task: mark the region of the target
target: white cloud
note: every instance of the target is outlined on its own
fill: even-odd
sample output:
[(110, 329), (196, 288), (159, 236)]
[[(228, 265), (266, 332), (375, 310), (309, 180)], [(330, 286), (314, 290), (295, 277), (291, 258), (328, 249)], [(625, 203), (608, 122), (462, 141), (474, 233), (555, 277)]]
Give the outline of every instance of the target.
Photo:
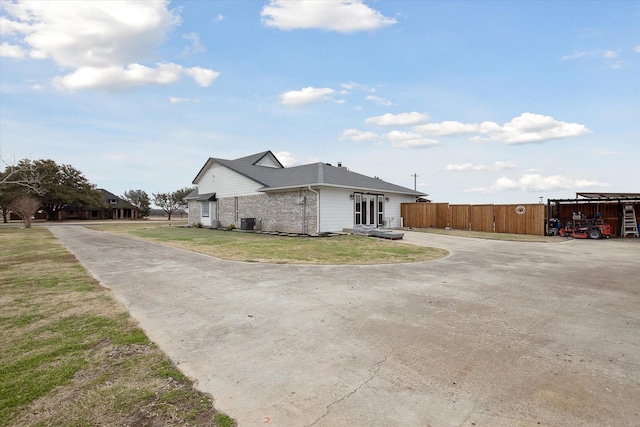
[(619, 58), (619, 54), (617, 51), (611, 50), (594, 49), (587, 51), (579, 51), (572, 54), (563, 56), (562, 59), (568, 61), (580, 59), (602, 61), (604, 60), (604, 64), (613, 69), (619, 69), (625, 66), (625, 62)]
[(213, 22), (222, 22), (220, 21), (224, 20), (224, 16), (222, 14), (218, 13), (218, 15), (213, 20)]
[(564, 60), (573, 60), (585, 57), (586, 55), (587, 57), (587, 52), (581, 51), (579, 52), (575, 52), (569, 55), (565, 55), (561, 58)]
[(180, 23), (180, 18), (172, 11), (167, 9), (167, 1), (104, 1), (95, 2), (21, 2), (5, 4), (4, 8), (12, 15), (14, 24), (25, 35), (22, 41), (32, 49), (42, 52), (60, 65), (73, 68), (88, 67), (102, 67), (118, 64), (126, 64), (149, 58), (155, 48), (163, 42), (168, 32)]
[[(182, 22), (176, 11), (168, 9), (168, 0), (126, 1), (115, 1), (103, 0), (99, 1), (68, 2), (22, 1), (0, 3), (7, 16), (2, 18), (2, 34), (9, 34), (19, 46), (33, 58), (49, 58), (62, 67), (74, 70), (67, 75), (54, 78), (54, 83), (58, 88), (73, 89), (100, 88), (110, 90), (118, 90), (148, 84), (168, 84), (177, 81), (182, 73), (190, 75), (202, 86), (208, 86), (217, 76), (216, 72), (197, 67), (186, 69), (179, 65), (170, 63), (160, 63), (153, 67), (140, 64), (155, 57), (155, 49), (164, 42), (167, 35)], [(198, 39), (188, 35), (192, 42), (192, 49), (202, 49)]]
[(399, 126), (416, 125), (426, 121), (430, 118), (427, 114), (416, 112), (393, 114), (389, 113), (379, 116), (370, 117), (364, 121), (368, 124), (379, 126)]
[(207, 87), (218, 77), (220, 73), (209, 69), (205, 69), (200, 67), (193, 67), (185, 69), (185, 73), (190, 76), (193, 77), (197, 84), (203, 87)]
[(165, 64), (156, 64), (156, 68), (152, 68), (137, 64), (131, 64), (125, 67), (115, 66), (97, 68), (91, 67), (82, 67), (71, 73), (62, 77), (56, 77), (54, 80), (54, 86), (60, 89), (74, 90), (85, 89), (97, 89), (122, 90), (149, 84), (156, 84), (165, 85), (173, 83), (179, 80), (183, 68), (179, 65), (171, 63)]
[[(501, 126), (494, 122), (484, 122), (480, 124), (472, 124), (450, 121), (416, 126), (414, 130), (429, 135), (448, 136), (466, 134), (486, 135), (486, 139), (501, 142), (507, 144), (520, 144), (540, 142), (569, 137), (581, 136), (590, 133), (590, 130), (581, 124), (558, 121), (549, 116), (530, 113), (524, 113)], [(481, 140), (477, 136), (474, 140)]]
[(620, 153), (616, 151), (600, 150), (595, 150), (595, 152), (594, 152), (597, 156), (601, 156), (601, 157), (617, 155)]
[(9, 44), (8, 42), (3, 42), (0, 46), (0, 56), (6, 57), (17, 58), (23, 58), (27, 55), (27, 51), (20, 47), (22, 46)]
[(198, 34), (193, 32), (182, 35), (184, 36), (182, 37), (190, 42), (190, 46), (185, 47), (182, 54), (185, 56), (187, 55), (204, 52), (206, 51), (206, 47), (200, 42), (200, 38)]
[(372, 87), (362, 84), (354, 82), (348, 82), (350, 83), (345, 83), (341, 84), (341, 86), (344, 90), (345, 93), (349, 93), (349, 91), (357, 89), (365, 92), (369, 92), (372, 93), (376, 91), (376, 89)]
[(341, 140), (348, 139), (355, 142), (365, 142), (376, 141), (380, 139), (379, 135), (373, 132), (364, 131), (360, 131), (355, 129), (347, 129), (341, 134), (340, 138)]
[(328, 101), (335, 90), (328, 88), (315, 88), (310, 86), (297, 91), (292, 91), (286, 92), (280, 96), (281, 103), (285, 105), (303, 105), (318, 102), (323, 102)]
[[(22, 34), (26, 34), (31, 32), (31, 27), (27, 24), (19, 21), (11, 20), (4, 16), (0, 16), (0, 35), (6, 36), (11, 35)], [(2, 3), (0, 6), (0, 10), (3, 8), (9, 10), (16, 7), (9, 3)]]
[(413, 127), (416, 131), (430, 135), (441, 136), (452, 136), (464, 134), (473, 134), (475, 133), (484, 134), (500, 130), (500, 126), (493, 122), (484, 122), (480, 124), (467, 124), (455, 121), (445, 121), (438, 123), (431, 123)]
[(514, 190), (529, 191), (573, 190), (580, 190), (590, 188), (608, 187), (610, 184), (584, 179), (576, 179), (568, 178), (562, 175), (544, 176), (532, 173), (525, 173), (519, 179), (514, 179), (507, 177), (502, 177), (498, 179), (489, 187), (478, 187), (470, 188), (466, 190), (470, 192), (491, 193)]
[(510, 161), (504, 162), (498, 161), (489, 166), (480, 164), (475, 165), (471, 163), (448, 164), (445, 166), (445, 170), (450, 171), (497, 171), (515, 168), (517, 165)]
[(517, 166), (514, 162), (510, 161), (503, 162), (501, 161), (497, 161), (492, 165), (492, 169), (497, 170), (504, 170), (516, 168)]
[(386, 17), (376, 10), (369, 7), (360, 0), (299, 0), (295, 1), (283, 0), (270, 0), (268, 5), (263, 7), (261, 13), (262, 21), (266, 26), (273, 27), (283, 30), (304, 29), (320, 29), (348, 33), (359, 31), (371, 31), (397, 23), (395, 19)]
[(275, 156), (280, 162), (283, 166), (288, 167), (295, 165), (297, 161), (290, 152), (286, 151), (282, 151), (274, 153)]
[(370, 95), (365, 98), (368, 101), (374, 102), (378, 105), (387, 106), (392, 106), (393, 104), (392, 102), (386, 99), (379, 97), (371, 95)]
[(437, 141), (425, 138), (419, 133), (409, 132), (394, 130), (385, 135), (386, 139), (391, 143), (393, 147), (400, 148), (425, 148), (439, 144)]
[(486, 166), (482, 165), (474, 165), (471, 163), (460, 163), (456, 164), (447, 164), (445, 168), (445, 170), (450, 171), (469, 171), (486, 170), (487, 168)]
[(490, 139), (508, 144), (519, 144), (535, 142), (540, 142), (548, 140), (580, 136), (590, 133), (590, 130), (581, 124), (575, 123), (569, 123), (556, 120), (549, 116), (530, 113), (524, 113), (502, 126), (501, 130), (489, 133)]
[(199, 99), (185, 98), (174, 97), (170, 97), (169, 99), (170, 103), (175, 104), (189, 102), (199, 103), (200, 101)]
[(640, 45), (638, 45), (634, 47), (633, 50), (636, 53), (640, 53)]

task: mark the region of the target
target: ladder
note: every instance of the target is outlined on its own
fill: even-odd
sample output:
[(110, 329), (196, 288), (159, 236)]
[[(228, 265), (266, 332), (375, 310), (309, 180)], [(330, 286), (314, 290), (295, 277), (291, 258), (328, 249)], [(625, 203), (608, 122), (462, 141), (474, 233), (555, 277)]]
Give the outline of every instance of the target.
[(638, 226), (634, 206), (632, 205), (625, 205), (623, 209), (623, 224), (621, 233), (621, 237), (627, 237), (627, 235), (632, 235), (635, 237), (640, 237), (638, 230)]

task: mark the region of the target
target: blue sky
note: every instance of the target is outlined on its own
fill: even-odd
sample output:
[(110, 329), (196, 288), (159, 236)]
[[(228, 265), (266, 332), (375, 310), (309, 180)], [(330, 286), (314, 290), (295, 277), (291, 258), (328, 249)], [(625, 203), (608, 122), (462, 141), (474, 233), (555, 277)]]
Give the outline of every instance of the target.
[(342, 163), (351, 170), (412, 188), (417, 173), (416, 188), (440, 203), (536, 203), (541, 198), (572, 198), (576, 192), (639, 192), (640, 183), (640, 1), (334, 1), (330, 0), (200, 1), (0, 1), (0, 153), (6, 164), (25, 157), (73, 165), (97, 186), (118, 194), (130, 189), (167, 192), (189, 185), (208, 157), (234, 159), (269, 149), (288, 167), (313, 162)]

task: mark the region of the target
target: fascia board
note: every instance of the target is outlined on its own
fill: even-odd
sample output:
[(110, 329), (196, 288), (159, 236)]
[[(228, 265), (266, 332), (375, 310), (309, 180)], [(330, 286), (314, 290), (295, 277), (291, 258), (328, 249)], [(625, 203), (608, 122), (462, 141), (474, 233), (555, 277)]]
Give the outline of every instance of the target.
[(410, 192), (412, 193), (405, 192), (372, 188), (355, 187), (338, 185), (334, 184), (316, 183), (306, 185), (298, 185), (278, 187), (262, 187), (256, 191), (265, 192), (291, 190), (305, 189), (309, 187), (322, 188), (322, 187), (343, 189), (353, 191), (364, 191), (368, 192), (398, 194), (414, 196), (426, 196), (426, 194), (417, 192)]

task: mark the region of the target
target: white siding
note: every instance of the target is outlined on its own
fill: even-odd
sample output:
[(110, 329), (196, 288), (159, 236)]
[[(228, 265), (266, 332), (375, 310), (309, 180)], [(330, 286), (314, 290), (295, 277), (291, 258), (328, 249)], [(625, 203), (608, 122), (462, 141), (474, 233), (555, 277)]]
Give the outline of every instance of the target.
[(385, 212), (384, 217), (387, 222), (386, 227), (393, 228), (401, 226), (400, 213), (400, 207), (401, 203), (411, 203), (415, 202), (415, 196), (402, 195), (394, 194), (388, 194), (390, 201), (385, 203)]
[[(202, 216), (200, 217), (200, 221), (203, 225), (205, 227), (211, 227), (216, 225), (216, 202), (213, 202), (209, 201), (207, 202), (197, 202), (200, 203), (208, 203), (209, 205), (209, 216)], [(204, 209), (201, 209), (202, 213), (203, 213)]]
[[(320, 188), (320, 232), (326, 232), (341, 231), (346, 228), (352, 228), (354, 225), (354, 201), (349, 196), (355, 192), (352, 190), (348, 190), (329, 188)], [(400, 203), (410, 203), (415, 201), (415, 197), (395, 194), (384, 194), (384, 197), (389, 197), (389, 201), (384, 203), (384, 219), (386, 223), (385, 227), (392, 228), (396, 228), (401, 226), (400, 212)]]
[(320, 188), (320, 232), (328, 232), (341, 231), (345, 228), (352, 228), (353, 224), (354, 212), (353, 201), (350, 197), (352, 191), (348, 190), (328, 188)]
[(207, 170), (206, 170), (197, 183), (199, 194), (216, 193), (217, 198), (255, 195), (260, 193), (255, 190), (262, 187), (262, 185), (221, 165), (215, 163)]
[(274, 159), (270, 156), (265, 156), (256, 163), (254, 164), (261, 166), (269, 167), (280, 168), (280, 167)]

